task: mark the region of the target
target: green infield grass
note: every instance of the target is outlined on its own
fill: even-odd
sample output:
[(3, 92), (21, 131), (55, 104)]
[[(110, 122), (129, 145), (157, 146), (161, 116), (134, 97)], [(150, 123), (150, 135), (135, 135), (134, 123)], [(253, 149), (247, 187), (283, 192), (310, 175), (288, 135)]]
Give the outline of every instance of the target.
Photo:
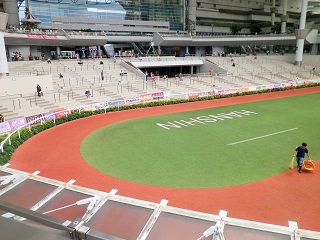
[(177, 188), (205, 188), (222, 187), (243, 184), (261, 180), (289, 170), (288, 166), (296, 146), (300, 145), (303, 141), (307, 142), (312, 159), (316, 160), (320, 158), (319, 143), (320, 129), (319, 125), (320, 115), (319, 107), (320, 93), (250, 103), (172, 114), (122, 121), (97, 130), (86, 137), (81, 144), (80, 152), (83, 157), (90, 165), (104, 173), (121, 179), (144, 184)]

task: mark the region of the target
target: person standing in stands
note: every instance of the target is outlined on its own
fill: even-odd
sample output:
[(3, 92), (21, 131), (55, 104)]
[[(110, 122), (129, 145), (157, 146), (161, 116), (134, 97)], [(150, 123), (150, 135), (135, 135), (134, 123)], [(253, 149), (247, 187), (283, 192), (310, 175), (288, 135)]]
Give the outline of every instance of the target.
[(0, 116), (0, 123), (4, 122), (5, 120), (4, 121), (4, 117), (1, 113)]
[(145, 81), (147, 81), (148, 76), (148, 72), (146, 70), (145, 75)]
[(36, 89), (36, 91), (39, 97), (41, 96), (41, 88), (39, 84), (37, 84)]
[(104, 74), (103, 69), (100, 74), (101, 76), (101, 80), (104, 80)]

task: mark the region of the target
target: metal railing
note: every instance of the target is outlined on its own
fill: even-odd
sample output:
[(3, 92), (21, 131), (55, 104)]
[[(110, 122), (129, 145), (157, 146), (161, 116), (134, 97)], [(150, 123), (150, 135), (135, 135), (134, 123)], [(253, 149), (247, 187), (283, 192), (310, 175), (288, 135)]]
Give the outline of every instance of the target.
[(69, 112), (68, 110), (63, 110), (51, 114), (45, 115), (43, 115), (39, 118), (35, 118), (34, 120), (30, 121), (27, 123), (20, 126), (15, 130), (10, 133), (1, 143), (0, 145), (0, 149), (3, 153), (4, 151), (4, 145), (8, 140), (10, 146), (11, 144), (11, 138), (15, 133), (19, 133), (18, 134), (19, 139), (21, 139), (21, 135), (20, 130), (25, 128), (28, 127), (30, 131), (31, 129), (31, 125), (38, 123), (43, 124), (44, 121), (45, 123), (45, 119), (52, 116), (53, 117), (52, 119), (55, 125), (56, 118), (56, 114), (60, 114), (61, 113), (66, 116), (70, 113)]

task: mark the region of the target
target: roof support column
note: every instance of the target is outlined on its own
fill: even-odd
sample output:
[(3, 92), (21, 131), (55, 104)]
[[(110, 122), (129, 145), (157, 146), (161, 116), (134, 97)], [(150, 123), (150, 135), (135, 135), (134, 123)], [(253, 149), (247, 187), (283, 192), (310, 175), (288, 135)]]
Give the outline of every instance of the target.
[(271, 25), (274, 26), (275, 24), (275, 12), (276, 14), (275, 0), (273, 0), (271, 10), (270, 8), (271, 14)]
[(287, 12), (287, 1), (289, 0), (284, 0), (283, 11), (283, 15), (280, 16), (281, 20), (281, 32), (282, 34), (286, 33), (286, 24), (288, 20), (289, 15), (288, 17)]
[(59, 61), (61, 55), (61, 51), (60, 46), (56, 46), (56, 57)]
[(100, 45), (97, 46), (97, 51), (98, 57), (102, 58), (102, 50)]
[(300, 19), (300, 24), (299, 29), (295, 31), (295, 34), (297, 39), (296, 52), (295, 61), (295, 65), (300, 66), (302, 65), (303, 52), (304, 46), (304, 42), (306, 37), (309, 32), (309, 29), (305, 29), (306, 22), (306, 18), (307, 10), (308, 0), (302, 0), (301, 14)]
[(17, 1), (15, 0), (2, 0), (3, 4), (4, 12), (8, 14), (8, 23), (9, 25), (18, 26), (20, 25), (19, 22), (18, 8)]
[(196, 0), (189, 0), (188, 16), (188, 20), (189, 30), (192, 36), (194, 36), (196, 33), (196, 10), (197, 4)]
[(311, 49), (311, 54), (314, 55), (318, 55), (318, 44), (312, 44)]
[(9, 70), (8, 65), (6, 52), (4, 38), (4, 31), (6, 28), (6, 27), (8, 20), (8, 14), (0, 12), (0, 75), (5, 75), (9, 73)]

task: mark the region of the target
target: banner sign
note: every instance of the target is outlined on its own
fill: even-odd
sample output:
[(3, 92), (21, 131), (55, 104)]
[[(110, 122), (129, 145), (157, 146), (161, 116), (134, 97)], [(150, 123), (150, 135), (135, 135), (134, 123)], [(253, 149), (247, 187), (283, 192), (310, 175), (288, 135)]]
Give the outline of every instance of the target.
[(205, 97), (209, 96), (209, 92), (201, 92), (199, 96), (201, 97)]
[(39, 39), (43, 39), (44, 38), (40, 35), (36, 35), (26, 34), (27, 38)]
[(104, 109), (108, 107), (108, 103), (106, 102), (101, 102), (99, 103), (95, 103), (92, 108), (92, 110), (99, 110)]
[(123, 99), (119, 99), (121, 100), (112, 101), (108, 101), (108, 104), (110, 108), (115, 107), (122, 106), (126, 104), (125, 100)]
[(68, 109), (63, 109), (55, 111), (55, 116), (57, 119), (60, 118), (64, 117), (68, 115), (70, 113)]
[(249, 92), (249, 88), (243, 88), (243, 92)]
[[(29, 122), (31, 126), (37, 124), (41, 123), (41, 119), (43, 116), (43, 114), (38, 114), (36, 115), (28, 116), (27, 115), (26, 120), (28, 124)], [(33, 120), (34, 122), (32, 122)], [(30, 123), (31, 121), (32, 123)]]
[(131, 98), (126, 98), (125, 100), (127, 105), (138, 104), (139, 102), (139, 97), (133, 97)]
[(56, 119), (54, 118), (56, 117), (54, 112), (48, 112), (43, 114), (44, 118), (44, 121), (48, 121)]
[(8, 122), (2, 122), (4, 123), (0, 123), (0, 133), (3, 133), (11, 131), (11, 130), (10, 126)]
[(200, 95), (200, 93), (189, 93), (188, 96), (189, 99), (196, 98), (198, 98)]
[(27, 124), (27, 120), (24, 118), (18, 118), (20, 119), (10, 120), (8, 122), (10, 126), (11, 130), (15, 130), (24, 125)]
[(233, 89), (229, 89), (229, 93), (239, 93), (243, 92), (243, 89), (241, 88), (231, 88)]
[(164, 98), (164, 92), (159, 92), (157, 93), (152, 93), (152, 96), (153, 100), (165, 99)]
[(229, 90), (218, 90), (218, 94), (222, 95), (230, 93), (229, 92)]
[(139, 102), (146, 102), (153, 101), (153, 97), (152, 94), (141, 94), (143, 95), (139, 95)]
[(45, 39), (52, 39), (56, 40), (59, 38), (56, 36), (43, 35), (42, 37)]

